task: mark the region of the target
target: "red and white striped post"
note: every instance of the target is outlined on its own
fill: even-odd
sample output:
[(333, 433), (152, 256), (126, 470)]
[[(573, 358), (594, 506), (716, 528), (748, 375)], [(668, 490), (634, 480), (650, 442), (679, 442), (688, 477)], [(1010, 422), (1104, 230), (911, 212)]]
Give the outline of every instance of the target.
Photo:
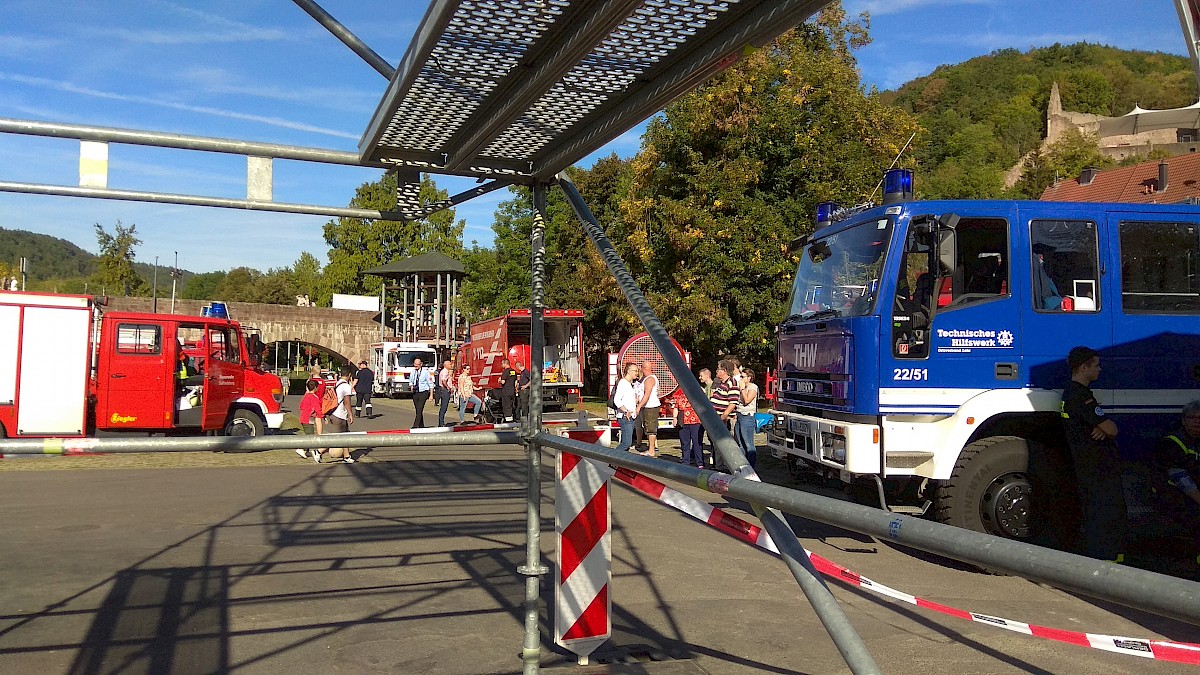
[(587, 665), (589, 654), (611, 637), (611, 600), (609, 591), (611, 579), (610, 505), (609, 480), (615, 471), (609, 466), (565, 452), (558, 452), (556, 463), (555, 521), (557, 545), (557, 568), (555, 614), (555, 643), (577, 654), (580, 665)]

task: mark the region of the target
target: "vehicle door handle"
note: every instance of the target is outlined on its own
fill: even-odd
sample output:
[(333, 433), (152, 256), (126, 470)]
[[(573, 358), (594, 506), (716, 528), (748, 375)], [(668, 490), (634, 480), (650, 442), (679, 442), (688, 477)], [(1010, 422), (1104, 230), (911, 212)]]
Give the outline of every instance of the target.
[(122, 379), (126, 377), (124, 374), (113, 374), (112, 373), (111, 378), (116, 379)]
[(996, 363), (995, 366), (994, 372), (996, 379), (1003, 380), (1013, 380), (1017, 379), (1018, 371), (1018, 365), (1015, 363)]

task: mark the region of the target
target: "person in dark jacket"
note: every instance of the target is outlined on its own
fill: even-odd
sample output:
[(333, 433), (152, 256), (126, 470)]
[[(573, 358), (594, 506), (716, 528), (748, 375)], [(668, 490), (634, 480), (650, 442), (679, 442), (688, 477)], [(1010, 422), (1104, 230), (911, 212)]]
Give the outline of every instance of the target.
[(1100, 354), (1084, 345), (1071, 349), (1067, 360), (1072, 376), (1062, 395), (1061, 414), (1067, 441), (1075, 472), (1076, 486), (1084, 516), (1084, 536), (1087, 555), (1104, 560), (1123, 563), (1127, 527), (1125, 502), (1118, 448), (1115, 439), (1119, 430), (1099, 404), (1089, 385), (1100, 377)]
[(372, 405), (370, 401), (373, 389), (374, 373), (369, 367), (367, 361), (364, 360), (359, 362), (359, 368), (355, 375), (354, 384), (354, 390), (356, 398), (355, 412), (361, 416), (371, 417), (372, 409)]
[(516, 371), (511, 367), (508, 359), (503, 359), (501, 365), (500, 379), (501, 389), (500, 393), (503, 421), (506, 422), (512, 422), (516, 403), (517, 389), (517, 382), (518, 376)]

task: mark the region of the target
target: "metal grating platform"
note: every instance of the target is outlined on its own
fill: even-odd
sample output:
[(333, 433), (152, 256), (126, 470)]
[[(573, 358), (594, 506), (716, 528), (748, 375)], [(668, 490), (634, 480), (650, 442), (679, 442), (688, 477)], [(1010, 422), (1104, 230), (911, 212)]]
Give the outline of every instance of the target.
[(815, 0), (433, 0), (359, 145), (360, 161), (394, 163), (437, 173), (520, 179), (548, 178), (614, 139), (735, 60), (750, 46), (760, 45), (807, 18), (827, 2)]

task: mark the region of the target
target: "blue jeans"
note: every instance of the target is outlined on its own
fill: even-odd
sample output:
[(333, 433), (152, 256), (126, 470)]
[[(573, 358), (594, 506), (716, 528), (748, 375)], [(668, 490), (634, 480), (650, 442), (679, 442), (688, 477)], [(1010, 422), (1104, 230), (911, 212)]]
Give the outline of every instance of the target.
[(735, 437), (738, 443), (746, 457), (749, 464), (753, 468), (756, 464), (756, 450), (754, 442), (754, 437), (756, 430), (756, 420), (754, 414), (743, 415), (738, 413), (735, 428)]
[(440, 389), (436, 389), (440, 406), (437, 427), (445, 427), (445, 418), (451, 398), (451, 391), (447, 389)]
[(615, 451), (627, 451), (631, 448), (634, 437), (635, 420), (630, 418), (623, 412), (619, 413), (618, 420), (620, 431), (620, 439)]
[(703, 451), (700, 442), (701, 424), (683, 424), (679, 430), (679, 436), (681, 452), (681, 460), (683, 464), (698, 467), (704, 467)]
[(472, 395), (465, 399), (460, 399), (460, 404), (458, 412), (460, 423), (465, 422), (465, 413), (469, 404), (473, 403), (474, 407), (473, 409), (475, 417), (478, 417), (480, 413), (482, 402), (478, 396)]

